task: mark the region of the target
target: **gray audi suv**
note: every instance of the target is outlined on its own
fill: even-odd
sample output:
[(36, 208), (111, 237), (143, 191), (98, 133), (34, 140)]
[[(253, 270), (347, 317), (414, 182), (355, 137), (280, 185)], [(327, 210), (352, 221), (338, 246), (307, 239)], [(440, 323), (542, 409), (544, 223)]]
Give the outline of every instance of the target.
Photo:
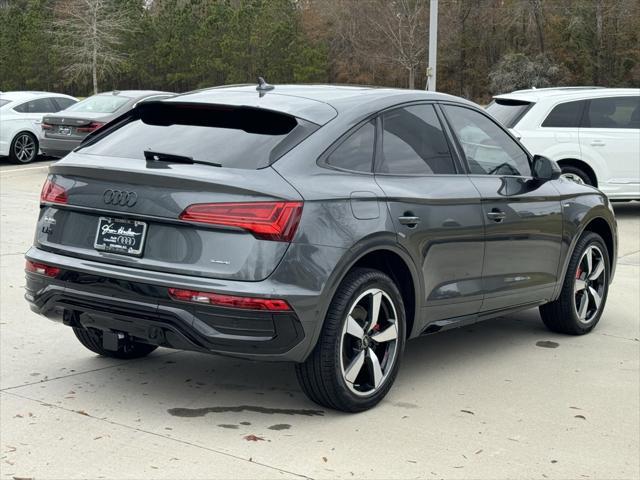
[(41, 207), (33, 247), (26, 253), (26, 298), (33, 311), (70, 326), (81, 343), (96, 354), (124, 359), (146, 356), (159, 346), (259, 360), (294, 362), (301, 388), (315, 403), (351, 413), (371, 408), (385, 396), (395, 379), (407, 339), (538, 306), (543, 322), (553, 331), (576, 335), (590, 332), (601, 318), (614, 271), (617, 246), (616, 222), (607, 198), (598, 189), (562, 179), (556, 163), (531, 154), (502, 126), (475, 104), (446, 94), (394, 89), (332, 86), (255, 85), (212, 88), (140, 104), (87, 137), (79, 148), (51, 167), (41, 195)]

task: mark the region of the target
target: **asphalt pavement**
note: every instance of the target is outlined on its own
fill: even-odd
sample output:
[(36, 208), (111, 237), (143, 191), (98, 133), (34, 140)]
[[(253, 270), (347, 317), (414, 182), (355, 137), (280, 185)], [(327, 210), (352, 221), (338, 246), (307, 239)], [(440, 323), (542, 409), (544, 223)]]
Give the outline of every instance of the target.
[(259, 363), (160, 348), (146, 359), (128, 361), (100, 358), (80, 346), (70, 329), (33, 314), (23, 299), (24, 255), (32, 241), (40, 191), (49, 161), (26, 166), (0, 165), (0, 478), (102, 478), (137, 479), (202, 478), (319, 478), (636, 479), (640, 477), (640, 202), (621, 204), (616, 207), (620, 231), (618, 270), (601, 323), (591, 334), (575, 338), (546, 331), (535, 309), (409, 342), (399, 377), (387, 398), (374, 410), (355, 415), (327, 411), (308, 401), (298, 387), (292, 365)]

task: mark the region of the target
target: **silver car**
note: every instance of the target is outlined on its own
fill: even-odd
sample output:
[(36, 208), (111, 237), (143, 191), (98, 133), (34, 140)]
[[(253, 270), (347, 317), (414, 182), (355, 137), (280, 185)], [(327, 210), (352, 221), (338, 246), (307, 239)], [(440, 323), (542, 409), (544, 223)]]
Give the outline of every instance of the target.
[(110, 121), (129, 111), (138, 103), (143, 100), (165, 98), (174, 94), (168, 92), (145, 90), (128, 90), (105, 92), (89, 97), (54, 115), (49, 115), (43, 118), (42, 127), (41, 150), (43, 154), (53, 157), (63, 157), (79, 145), (87, 135), (97, 130)]

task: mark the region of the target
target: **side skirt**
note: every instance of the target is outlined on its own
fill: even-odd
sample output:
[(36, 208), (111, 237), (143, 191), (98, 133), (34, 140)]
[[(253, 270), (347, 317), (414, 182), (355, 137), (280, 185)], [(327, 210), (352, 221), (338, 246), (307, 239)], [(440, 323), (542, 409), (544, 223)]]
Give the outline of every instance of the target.
[(419, 335), (427, 335), (451, 329), (465, 326), (504, 315), (514, 313), (532, 308), (547, 303), (549, 300), (539, 300), (541, 301), (531, 302), (503, 309), (481, 312), (475, 314), (435, 321), (427, 324)]

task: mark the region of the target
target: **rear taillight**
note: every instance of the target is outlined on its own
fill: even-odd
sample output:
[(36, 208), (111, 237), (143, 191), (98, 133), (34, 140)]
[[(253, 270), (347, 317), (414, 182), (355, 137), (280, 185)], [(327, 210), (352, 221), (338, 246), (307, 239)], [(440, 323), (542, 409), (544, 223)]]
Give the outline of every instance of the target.
[(51, 130), (53, 129), (53, 125), (45, 123), (42, 123), (41, 125), (41, 129), (44, 130)]
[(60, 268), (44, 264), (43, 263), (33, 262), (29, 260), (26, 260), (25, 271), (35, 273), (42, 275), (50, 277), (55, 277), (61, 272)]
[(40, 199), (41, 203), (48, 203), (67, 204), (68, 199), (66, 190), (61, 186), (57, 184), (53, 181), (51, 179), (47, 179), (42, 189)]
[(250, 297), (246, 297), (229, 295), (172, 288), (168, 288), (169, 294), (174, 300), (198, 303), (233, 308), (256, 310), (281, 311), (288, 311), (292, 309), (285, 300)]
[(87, 133), (93, 132), (95, 131), (102, 127), (106, 123), (98, 122), (92, 122), (88, 125), (76, 128), (76, 132)]
[(195, 204), (188, 207), (182, 212), (179, 218), (186, 221), (225, 226), (238, 227), (250, 232), (259, 239), (290, 242), (294, 236), (302, 214), (303, 202), (283, 202), (216, 203), (212, 204)]

